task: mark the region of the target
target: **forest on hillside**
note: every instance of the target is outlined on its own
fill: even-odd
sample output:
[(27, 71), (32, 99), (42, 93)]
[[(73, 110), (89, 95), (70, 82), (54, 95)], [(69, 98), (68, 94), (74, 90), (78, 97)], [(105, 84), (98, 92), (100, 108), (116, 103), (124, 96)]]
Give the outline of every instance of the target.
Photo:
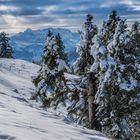
[[(81, 30), (79, 31), (80, 37), (80, 42), (76, 45), (78, 57), (73, 64), (69, 64), (68, 54), (64, 51), (65, 46), (59, 33), (55, 36), (52, 31), (48, 31), (41, 61), (39, 64), (42, 68), (38, 71), (38, 75), (34, 77), (33, 82), (37, 90), (31, 98), (42, 103), (42, 108), (52, 108), (57, 109), (60, 105), (67, 109), (68, 117), (75, 121), (77, 123), (91, 129), (97, 130), (102, 132), (112, 139), (121, 140), (140, 140), (140, 22), (135, 22), (130, 26), (127, 25), (127, 20), (120, 17), (116, 11), (112, 11), (109, 16), (100, 28), (94, 23), (94, 19), (92, 15), (88, 14), (85, 21), (82, 26)], [(0, 58), (13, 58), (12, 54), (13, 54), (12, 46), (9, 45), (9, 39), (6, 33), (2, 32), (0, 35)]]

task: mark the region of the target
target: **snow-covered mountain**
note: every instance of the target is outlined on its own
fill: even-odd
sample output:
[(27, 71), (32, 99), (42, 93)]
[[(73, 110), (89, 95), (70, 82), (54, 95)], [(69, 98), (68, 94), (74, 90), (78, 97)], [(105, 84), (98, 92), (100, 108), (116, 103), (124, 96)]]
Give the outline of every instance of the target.
[(77, 43), (79, 40), (79, 34), (77, 33), (71, 32), (70, 30), (64, 29), (60, 29), (48, 28), (46, 29), (36, 30), (28, 29), (23, 32), (18, 33), (10, 37), (10, 45), (13, 47), (14, 51), (14, 57), (16, 58), (30, 61), (35, 60), (35, 61), (40, 59), (43, 49), (43, 47), (46, 37), (48, 30), (50, 30), (55, 34), (60, 33), (61, 36), (63, 40), (65, 47), (65, 51), (68, 52), (70, 61), (72, 61), (76, 58), (77, 54), (75, 52), (75, 47)]
[(33, 101), (29, 100), (31, 96), (35, 91), (35, 87), (31, 81), (31, 77), (35, 76), (40, 67), (32, 63), (21, 60), (4, 59), (0, 59), (0, 140), (59, 140), (57, 139), (66, 140), (109, 140), (102, 133), (92, 130), (87, 129), (72, 123), (62, 114), (52, 110), (50, 111), (45, 111), (38, 107), (38, 104)]

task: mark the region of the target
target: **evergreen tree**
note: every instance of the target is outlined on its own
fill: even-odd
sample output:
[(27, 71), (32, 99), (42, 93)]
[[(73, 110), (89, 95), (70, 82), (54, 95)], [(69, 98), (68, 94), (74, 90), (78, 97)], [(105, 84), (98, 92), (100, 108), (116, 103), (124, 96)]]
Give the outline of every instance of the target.
[(98, 86), (102, 81), (99, 80), (98, 78), (100, 69), (99, 62), (103, 62), (100, 64), (102, 68), (101, 72), (105, 70), (105, 66), (104, 64), (106, 56), (107, 58), (106, 50), (105, 46), (109, 43), (115, 33), (115, 29), (117, 26), (117, 24), (120, 20), (119, 16), (117, 16), (117, 12), (116, 11), (112, 11), (110, 15), (108, 20), (107, 21), (103, 23), (103, 27), (99, 33), (99, 36), (95, 35), (92, 41), (91, 54), (93, 53), (93, 56), (94, 62), (91, 68), (91, 70), (89, 74), (90, 75), (88, 79), (89, 81), (88, 85), (89, 85), (88, 99), (89, 107), (89, 118), (90, 128), (95, 128), (93, 129), (101, 130), (101, 127), (99, 123), (99, 119), (97, 118), (95, 114), (96, 114), (98, 106), (98, 104), (95, 98), (96, 98), (96, 93), (98, 90)]
[[(107, 44), (108, 46), (111, 40), (112, 42), (115, 32), (115, 31), (117, 27), (118, 22), (120, 21), (120, 17), (118, 16), (116, 11), (112, 11), (109, 16), (108, 20), (106, 21), (104, 21), (103, 26), (98, 34), (99, 35), (97, 35), (93, 38), (93, 42), (94, 42), (91, 48), (91, 55), (93, 56), (94, 60), (94, 62), (92, 66), (91, 67), (91, 71), (93, 71), (97, 76), (97, 78), (100, 71), (104, 71), (106, 69), (106, 65), (103, 64), (106, 64), (102, 62), (106, 62), (107, 54)], [(101, 68), (102, 66), (102, 70)], [(101, 62), (103, 63), (100, 63)]]
[(54, 37), (50, 31), (49, 31), (47, 36), (47, 40), (45, 44), (44, 50), (42, 58), (42, 65), (38, 75), (36, 79), (34, 79), (34, 82), (37, 88), (36, 98), (38, 97), (40, 98), (42, 102), (44, 107), (49, 107), (50, 105), (54, 105), (55, 107), (61, 102), (65, 101), (67, 88), (66, 85), (65, 77), (64, 76), (64, 71), (65, 73), (69, 69), (67, 65), (67, 56), (64, 51), (64, 46), (61, 38), (59, 34), (55, 36)]
[(76, 62), (74, 67), (75, 73), (75, 75), (71, 75), (67, 73), (67, 77), (65, 72), (68, 72), (69, 69), (67, 65), (67, 57), (64, 51), (64, 46), (59, 33), (57, 36), (53, 36), (51, 32), (48, 32), (47, 40), (45, 44), (44, 52), (42, 58), (42, 65), (37, 78), (33, 81), (37, 87), (37, 92), (36, 97), (42, 100), (44, 106), (50, 107), (52, 105), (56, 107), (58, 104), (62, 103), (67, 106), (68, 112), (77, 122), (93, 129), (97, 129), (114, 139), (121, 140), (129, 140), (133, 139), (139, 140), (140, 138), (140, 75), (140, 26), (138, 22), (134, 23), (130, 32), (128, 29), (125, 20), (120, 19), (116, 11), (112, 11), (107, 21), (105, 21), (101, 30), (97, 35), (97, 27), (92, 22), (92, 15), (87, 15), (86, 21), (83, 26), (83, 30), (80, 32), (81, 38), (80, 42), (77, 48), (77, 52), (79, 53), (79, 57)]
[(117, 24), (120, 20), (120, 17), (118, 16), (116, 11), (112, 11), (109, 16), (108, 20), (106, 21), (104, 21), (103, 26), (100, 33), (102, 35), (100, 35), (102, 42), (103, 43), (105, 43), (102, 45), (107, 45), (112, 38), (115, 32), (116, 26), (117, 28)]
[(76, 75), (79, 75), (80, 79), (81, 80), (76, 83), (72, 84), (75, 85), (72, 91), (69, 95), (69, 99), (71, 99), (71, 104), (68, 108), (68, 112), (75, 118), (77, 122), (84, 125), (88, 127), (90, 127), (89, 124), (88, 103), (88, 84), (87, 74), (89, 71), (89, 69), (94, 60), (92, 56), (90, 55), (91, 45), (93, 45), (92, 39), (97, 33), (97, 26), (93, 24), (92, 19), (93, 19), (92, 15), (87, 15), (86, 20), (87, 21), (83, 24), (82, 29), (80, 32), (80, 42), (77, 47), (77, 51), (79, 55), (79, 57), (76, 61), (74, 67), (74, 71)]
[(79, 54), (79, 58), (76, 60), (75, 65), (75, 73), (79, 74), (79, 75), (83, 74), (83, 75), (88, 71), (90, 67), (93, 62), (93, 58), (90, 53), (91, 45), (93, 45), (93, 44), (92, 40), (95, 35), (96, 33), (97, 35), (97, 26), (93, 24), (92, 19), (93, 19), (92, 15), (89, 15), (88, 13), (86, 20), (87, 21), (83, 24), (82, 29), (80, 32), (80, 42), (77, 46), (77, 53)]
[[(96, 115), (102, 126), (102, 131), (111, 137), (121, 140), (128, 139), (128, 140), (132, 138), (132, 131), (135, 124), (130, 124), (130, 117), (133, 113), (130, 103), (134, 97), (136, 97), (139, 90), (138, 80), (135, 76), (139, 74), (136, 69), (134, 59), (136, 54), (132, 54), (130, 44), (131, 40), (129, 34), (127, 30), (127, 26), (123, 20), (116, 16), (110, 16), (108, 20), (111, 21), (112, 17), (117, 17), (116, 20), (112, 20), (112, 24), (109, 22), (105, 22), (101, 31), (94, 41), (95, 42), (92, 48), (92, 54), (95, 60), (91, 68), (92, 71), (96, 72), (96, 76), (98, 79), (99, 84), (98, 89), (96, 95), (96, 103), (100, 106), (98, 106)], [(135, 106), (138, 112), (138, 107)], [(135, 119), (136, 123), (139, 121)], [(138, 123), (136, 126), (138, 127)], [(105, 24), (109, 23), (111, 24)]]
[(0, 32), (0, 57), (3, 58), (12, 58), (12, 51), (13, 53), (12, 48), (11, 46), (10, 46), (8, 42), (9, 40), (9, 38), (8, 38), (6, 33), (2, 32), (1, 34)]
[(131, 139), (140, 139), (140, 104), (140, 24), (137, 22), (135, 22), (132, 26), (130, 33), (130, 40), (128, 46), (128, 48), (126, 48), (127, 56), (125, 59), (125, 60), (127, 64), (125, 71), (125, 74), (127, 78), (126, 80), (128, 85), (126, 86), (133, 88), (128, 93), (130, 96), (129, 106), (128, 106), (130, 111), (129, 112), (129, 122), (131, 129)]

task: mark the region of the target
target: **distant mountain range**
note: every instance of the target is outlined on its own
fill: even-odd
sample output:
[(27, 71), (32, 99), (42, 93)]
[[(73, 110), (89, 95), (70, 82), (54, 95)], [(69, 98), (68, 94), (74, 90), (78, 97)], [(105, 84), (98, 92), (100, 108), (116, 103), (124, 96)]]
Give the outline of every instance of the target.
[(60, 33), (61, 36), (65, 46), (65, 51), (68, 53), (69, 59), (71, 62), (75, 60), (77, 56), (76, 51), (76, 47), (75, 47), (79, 40), (79, 38), (80, 38), (78, 33), (71, 32), (70, 30), (65, 29), (61, 29), (57, 28), (57, 29), (52, 28), (48, 28), (46, 29), (42, 29), (36, 30), (28, 29), (23, 32), (18, 33), (10, 37), (10, 44), (13, 48), (14, 52), (14, 57), (16, 58), (25, 60), (30, 61), (39, 61), (41, 58), (42, 53), (44, 45), (44, 44), (48, 30), (51, 30), (55, 35), (58, 33)]

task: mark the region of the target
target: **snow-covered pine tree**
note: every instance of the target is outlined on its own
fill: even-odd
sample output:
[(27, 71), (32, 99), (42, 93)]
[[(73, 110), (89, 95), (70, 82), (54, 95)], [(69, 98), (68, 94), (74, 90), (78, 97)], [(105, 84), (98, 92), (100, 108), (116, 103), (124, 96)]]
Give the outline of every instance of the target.
[(91, 128), (89, 122), (88, 102), (88, 87), (87, 82), (88, 84), (87, 76), (88, 70), (89, 72), (90, 67), (94, 60), (90, 53), (91, 45), (93, 45), (92, 39), (97, 33), (97, 27), (94, 23), (93, 25), (93, 19), (92, 15), (87, 14), (86, 20), (82, 27), (82, 29), (80, 32), (80, 42), (77, 46), (77, 53), (79, 54), (79, 58), (76, 61), (74, 65), (74, 69), (75, 75), (77, 75), (79, 76), (81, 80), (77, 86), (71, 93), (69, 98), (71, 99), (72, 104), (69, 106), (68, 111), (72, 116), (76, 116), (76, 121), (86, 126)]
[[(120, 20), (119, 16), (117, 16), (117, 12), (116, 11), (112, 11), (109, 17), (108, 21), (104, 22), (103, 27), (101, 30), (100, 34), (100, 38), (99, 38), (95, 35), (92, 41), (93, 43), (92, 48), (92, 52), (97, 55), (97, 56), (92, 58), (94, 58), (94, 63), (95, 65), (91, 68), (95, 67), (89, 73), (90, 75), (94, 75), (88, 78), (89, 84), (88, 82), (89, 88), (88, 96), (89, 112), (89, 116), (90, 128), (93, 128), (99, 130), (101, 129), (100, 126), (98, 119), (97, 120), (95, 113), (96, 115), (96, 109), (98, 106), (98, 105), (95, 101), (95, 96), (97, 91), (98, 83), (99, 85), (98, 74), (99, 70), (98, 67), (98, 63), (99, 59), (104, 59), (106, 57), (106, 53), (105, 53), (106, 49), (103, 46), (108, 44), (110, 39), (112, 38), (114, 33), (115, 33), (115, 29), (119, 20)], [(104, 54), (104, 56), (102, 58), (100, 54), (96, 54), (98, 51), (97, 52), (96, 47), (98, 50), (98, 46), (101, 46), (99, 50), (101, 54)], [(100, 40), (100, 42), (99, 44), (98, 40)], [(97, 43), (95, 40), (97, 39)], [(92, 88), (92, 92), (91, 90)], [(90, 79), (92, 80), (89, 80)]]
[(8, 42), (9, 40), (9, 38), (8, 38), (6, 33), (2, 32), (1, 34), (0, 32), (0, 57), (3, 58), (13, 58), (12, 55), (12, 51), (13, 53), (12, 48), (9, 44)]
[(132, 26), (130, 33), (130, 40), (128, 46), (125, 51), (126, 51), (128, 55), (125, 58), (125, 62), (126, 60), (127, 65), (125, 70), (126, 80), (125, 84), (127, 84), (127, 87), (128, 93), (131, 99), (129, 102), (129, 122), (131, 130), (131, 139), (140, 139), (140, 24), (137, 22), (135, 22)]
[[(94, 128), (95, 129), (100, 130), (100, 126), (99, 122), (96, 117), (95, 115), (96, 113), (96, 109), (98, 106), (98, 105), (95, 101), (95, 95), (97, 91), (98, 83), (99, 82), (98, 79), (98, 71), (99, 70), (95, 69), (89, 72), (88, 83), (89, 90), (88, 91), (88, 103), (89, 109), (88, 107), (89, 117), (89, 124), (90, 128)], [(119, 16), (117, 16), (117, 12), (116, 11), (112, 11), (107, 22), (104, 22), (103, 27), (100, 33), (101, 35), (100, 34), (102, 45), (107, 45), (109, 41), (115, 32), (115, 29), (119, 20), (120, 20)], [(90, 45), (94, 46), (93, 45), (96, 47), (92, 47), (92, 51), (96, 53), (95, 48), (98, 47), (98, 43), (97, 45), (95, 41), (96, 36), (96, 34), (92, 40), (92, 44)], [(104, 53), (105, 49), (103, 46), (101, 47), (100, 48), (101, 53)], [(96, 65), (96, 61), (98, 61), (99, 56), (95, 57), (93, 57), (93, 58), (95, 62)], [(103, 59), (105, 58), (100, 58)], [(92, 54), (91, 52), (90, 54)]]
[(119, 22), (120, 18), (117, 14), (117, 12), (116, 11), (112, 11), (109, 16), (108, 20), (106, 21), (104, 21), (103, 26), (100, 33), (101, 35), (100, 34), (101, 39), (105, 46), (106, 45), (110, 42), (107, 41), (111, 41), (110, 40), (113, 36), (115, 32), (116, 26), (117, 28), (117, 23)]
[[(134, 96), (137, 96), (138, 89), (137, 80), (135, 76), (138, 74), (135, 69), (135, 65), (134, 61), (131, 61), (130, 62), (130, 58), (133, 60), (134, 56), (135, 55), (130, 53), (132, 48), (129, 46), (130, 42), (130, 38), (125, 21), (122, 20), (121, 21), (119, 17), (115, 25), (113, 30), (112, 35), (107, 33), (109, 33), (109, 28), (102, 29), (101, 33), (94, 39), (95, 43), (92, 48), (92, 53), (95, 60), (91, 68), (92, 71), (96, 72), (99, 83), (98, 90), (96, 94), (96, 102), (99, 106), (98, 107), (96, 116), (101, 123), (102, 129), (102, 131), (111, 137), (115, 138), (119, 140), (130, 139), (132, 139), (132, 133), (131, 133), (133, 129), (130, 124), (130, 120), (129, 117), (133, 114), (131, 109), (130, 103), (133, 98), (134, 100)], [(106, 37), (106, 31), (108, 36)], [(105, 36), (106, 38), (104, 39)]]
[(77, 46), (77, 50), (76, 50), (79, 55), (79, 56), (76, 61), (75, 64), (75, 73), (80, 75), (84, 75), (89, 69), (93, 62), (94, 61), (93, 58), (90, 53), (92, 43), (93, 43), (92, 41), (93, 37), (97, 34), (98, 30), (96, 25), (94, 24), (93, 23), (93, 16), (89, 14), (86, 17), (86, 22), (83, 24), (82, 29), (80, 32), (80, 41), (78, 45)]
[[(107, 60), (108, 56), (107, 51), (107, 46), (110, 42), (110, 40), (113, 40), (113, 37), (115, 33), (115, 29), (117, 28), (117, 25), (120, 20), (119, 16), (117, 16), (117, 12), (116, 11), (112, 11), (110, 15), (108, 20), (105, 22), (104, 22), (103, 26), (99, 32), (97, 36), (96, 34), (94, 38), (93, 37), (93, 42), (94, 42), (92, 47), (91, 48), (91, 53), (94, 59), (94, 62), (92, 66), (90, 71), (94, 73), (94, 75), (93, 79), (97, 78), (96, 79), (96, 83), (97, 87), (96, 92), (95, 99), (94, 103), (98, 108), (95, 113), (98, 112), (98, 114), (96, 116), (95, 120), (99, 120), (96, 122), (100, 122), (102, 120), (98, 119), (103, 115), (101, 111), (104, 110), (104, 105), (99, 104), (98, 97), (100, 94), (100, 85), (102, 85), (104, 79), (106, 68), (107, 70)], [(106, 113), (105, 115), (107, 115)], [(102, 126), (102, 123), (101, 124)]]
[(64, 75), (64, 71), (65, 72), (69, 70), (69, 68), (67, 64), (67, 56), (65, 52), (64, 51), (64, 46), (61, 38), (59, 34), (58, 34), (55, 36), (53, 36), (52, 32), (49, 31), (47, 37), (42, 58), (42, 63), (41, 68), (39, 72), (39, 75), (35, 78), (33, 82), (34, 82), (37, 88), (36, 95), (33, 97), (38, 98), (38, 97), (40, 98), (42, 102), (44, 107), (50, 107), (50, 105), (52, 105), (56, 107), (60, 102), (65, 102), (66, 94), (65, 94), (67, 90), (66, 83)]
[[(98, 76), (98, 75), (101, 69), (99, 69), (100, 65), (99, 66), (100, 61), (105, 60), (105, 59), (107, 56), (107, 47), (106, 47), (110, 42), (110, 40), (113, 40), (113, 37), (115, 33), (115, 31), (117, 27), (118, 22), (120, 21), (120, 17), (118, 16), (116, 11), (112, 11), (109, 16), (108, 20), (106, 22), (105, 20), (101, 29), (95, 37), (93, 38), (93, 42), (94, 42), (91, 48), (91, 55), (93, 56), (94, 60), (94, 62), (91, 68), (91, 72), (92, 70), (96, 75), (97, 78)], [(105, 70), (106, 65), (103, 64), (105, 63), (101, 63), (102, 67), (103, 66), (105, 67), (101, 70)]]

